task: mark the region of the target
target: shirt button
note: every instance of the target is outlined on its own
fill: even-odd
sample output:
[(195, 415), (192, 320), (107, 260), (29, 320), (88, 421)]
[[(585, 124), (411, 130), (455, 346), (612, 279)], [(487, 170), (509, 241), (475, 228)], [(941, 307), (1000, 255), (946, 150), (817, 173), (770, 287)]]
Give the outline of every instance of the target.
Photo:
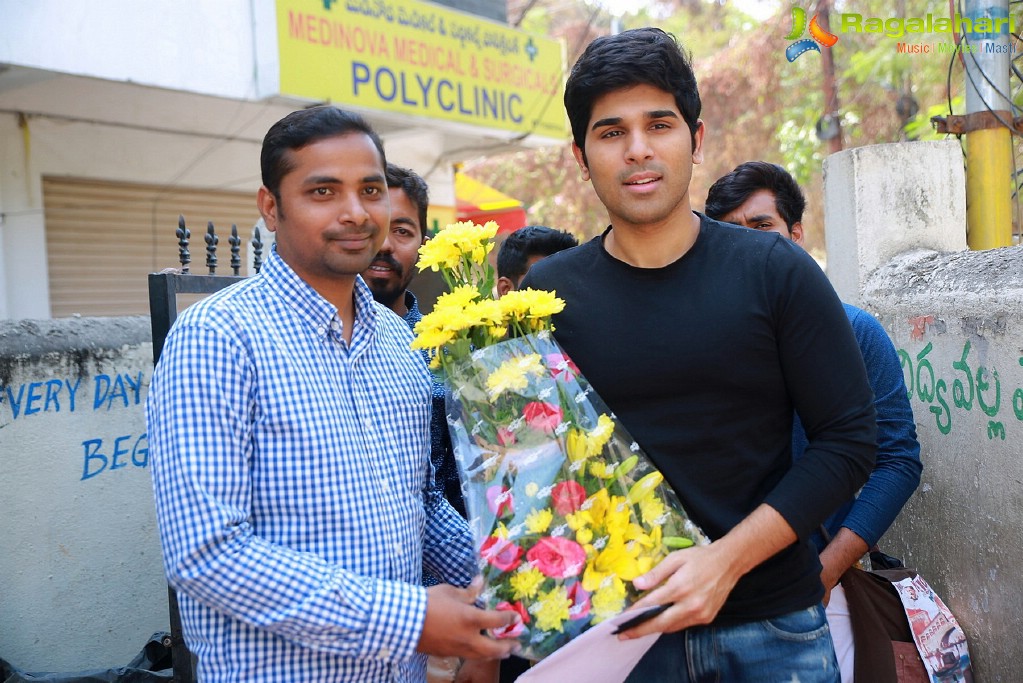
[(317, 329), (318, 334), (321, 335), (325, 335), (326, 333), (326, 328), (320, 325)]
[(395, 542), (392, 549), (394, 554), (397, 556), (401, 556), (403, 552), (403, 548), (401, 544), (397, 542)]
[(381, 659), (389, 659), (391, 656), (391, 652), (390, 648), (384, 647), (379, 650), (378, 654)]

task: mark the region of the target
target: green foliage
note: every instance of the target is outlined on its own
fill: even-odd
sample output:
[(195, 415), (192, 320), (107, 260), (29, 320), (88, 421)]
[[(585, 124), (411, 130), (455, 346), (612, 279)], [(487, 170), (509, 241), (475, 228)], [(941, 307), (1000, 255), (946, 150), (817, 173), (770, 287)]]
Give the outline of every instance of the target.
[(777, 138), (784, 165), (801, 186), (808, 184), (814, 171), (819, 168), (823, 159), (820, 142), (817, 138), (814, 129), (803, 124), (790, 120), (780, 125), (777, 132)]

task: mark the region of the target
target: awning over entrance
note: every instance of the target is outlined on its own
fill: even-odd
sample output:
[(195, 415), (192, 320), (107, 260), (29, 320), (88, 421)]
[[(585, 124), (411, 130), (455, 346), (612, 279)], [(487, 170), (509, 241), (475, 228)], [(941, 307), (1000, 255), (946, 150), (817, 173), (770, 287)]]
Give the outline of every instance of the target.
[(498, 222), (498, 235), (512, 232), (526, 225), (526, 213), (522, 202), (506, 195), (491, 187), (460, 172), (455, 173), (455, 190), (458, 221), (471, 221), (480, 224), (490, 221)]

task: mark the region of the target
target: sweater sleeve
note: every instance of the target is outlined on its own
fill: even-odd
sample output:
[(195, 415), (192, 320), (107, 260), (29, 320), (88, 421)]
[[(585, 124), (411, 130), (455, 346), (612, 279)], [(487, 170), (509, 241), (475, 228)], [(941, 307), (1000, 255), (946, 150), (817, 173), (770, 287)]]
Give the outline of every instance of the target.
[(779, 357), (787, 389), (795, 410), (802, 419), (808, 441), (805, 453), (779, 481), (764, 501), (779, 512), (800, 538), (806, 538), (843, 502), (849, 500), (867, 479), (875, 460), (877, 426), (872, 394), (861, 355), (847, 317), (836, 294), (822, 271), (806, 253), (779, 240), (767, 257), (767, 296), (773, 311)]
[(866, 367), (870, 384), (874, 394), (878, 428), (876, 464), (869, 478), (841, 525), (848, 528), (859, 536), (869, 545), (873, 546), (888, 529), (919, 484), (922, 468), (912, 409), (910, 405), (897, 353), (884, 328), (869, 313), (856, 309), (850, 318)]

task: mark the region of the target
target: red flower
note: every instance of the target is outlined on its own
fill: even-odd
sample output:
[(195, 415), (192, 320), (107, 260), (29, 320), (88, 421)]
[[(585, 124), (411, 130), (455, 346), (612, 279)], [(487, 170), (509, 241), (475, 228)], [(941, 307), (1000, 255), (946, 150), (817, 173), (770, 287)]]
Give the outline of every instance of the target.
[(580, 581), (575, 581), (567, 590), (568, 597), (573, 602), (569, 610), (569, 618), (572, 620), (581, 619), (588, 616), (591, 608), (590, 593), (584, 590)]
[(573, 513), (580, 509), (586, 498), (586, 492), (583, 486), (577, 482), (569, 480), (558, 483), (552, 489), (551, 494), (552, 506), (557, 514), (563, 516)]
[(500, 445), (505, 446), (513, 445), (518, 440), (514, 432), (506, 427), (499, 427), (497, 431), (497, 440)]
[(486, 492), (487, 503), (490, 510), (495, 516), (500, 517), (506, 513), (510, 514), (514, 514), (514, 503), (511, 490), (506, 486), (493, 485), (488, 488)]
[(554, 379), (569, 381), (575, 378), (579, 373), (579, 369), (568, 356), (561, 354), (548, 354), (544, 357), (549, 368)]
[(481, 557), (489, 563), (502, 571), (512, 571), (518, 567), (524, 550), (507, 539), (491, 536), (482, 545), (480, 551)]
[(549, 433), (553, 433), (558, 424), (562, 421), (562, 412), (561, 408), (550, 403), (537, 401), (528, 403), (524, 406), (523, 415), (528, 425), (535, 430)]
[(508, 626), (497, 629), (493, 629), (491, 632), (494, 638), (498, 639), (507, 638), (516, 638), (525, 630), (525, 626), (530, 620), (529, 616), (527, 611), (521, 602), (510, 603), (503, 601), (495, 605), (495, 609), (501, 611), (513, 611), (520, 615), (520, 620)]
[(586, 554), (581, 545), (572, 540), (561, 537), (545, 537), (538, 540), (526, 555), (528, 561), (546, 576), (557, 579), (573, 577), (579, 575), (585, 566)]

